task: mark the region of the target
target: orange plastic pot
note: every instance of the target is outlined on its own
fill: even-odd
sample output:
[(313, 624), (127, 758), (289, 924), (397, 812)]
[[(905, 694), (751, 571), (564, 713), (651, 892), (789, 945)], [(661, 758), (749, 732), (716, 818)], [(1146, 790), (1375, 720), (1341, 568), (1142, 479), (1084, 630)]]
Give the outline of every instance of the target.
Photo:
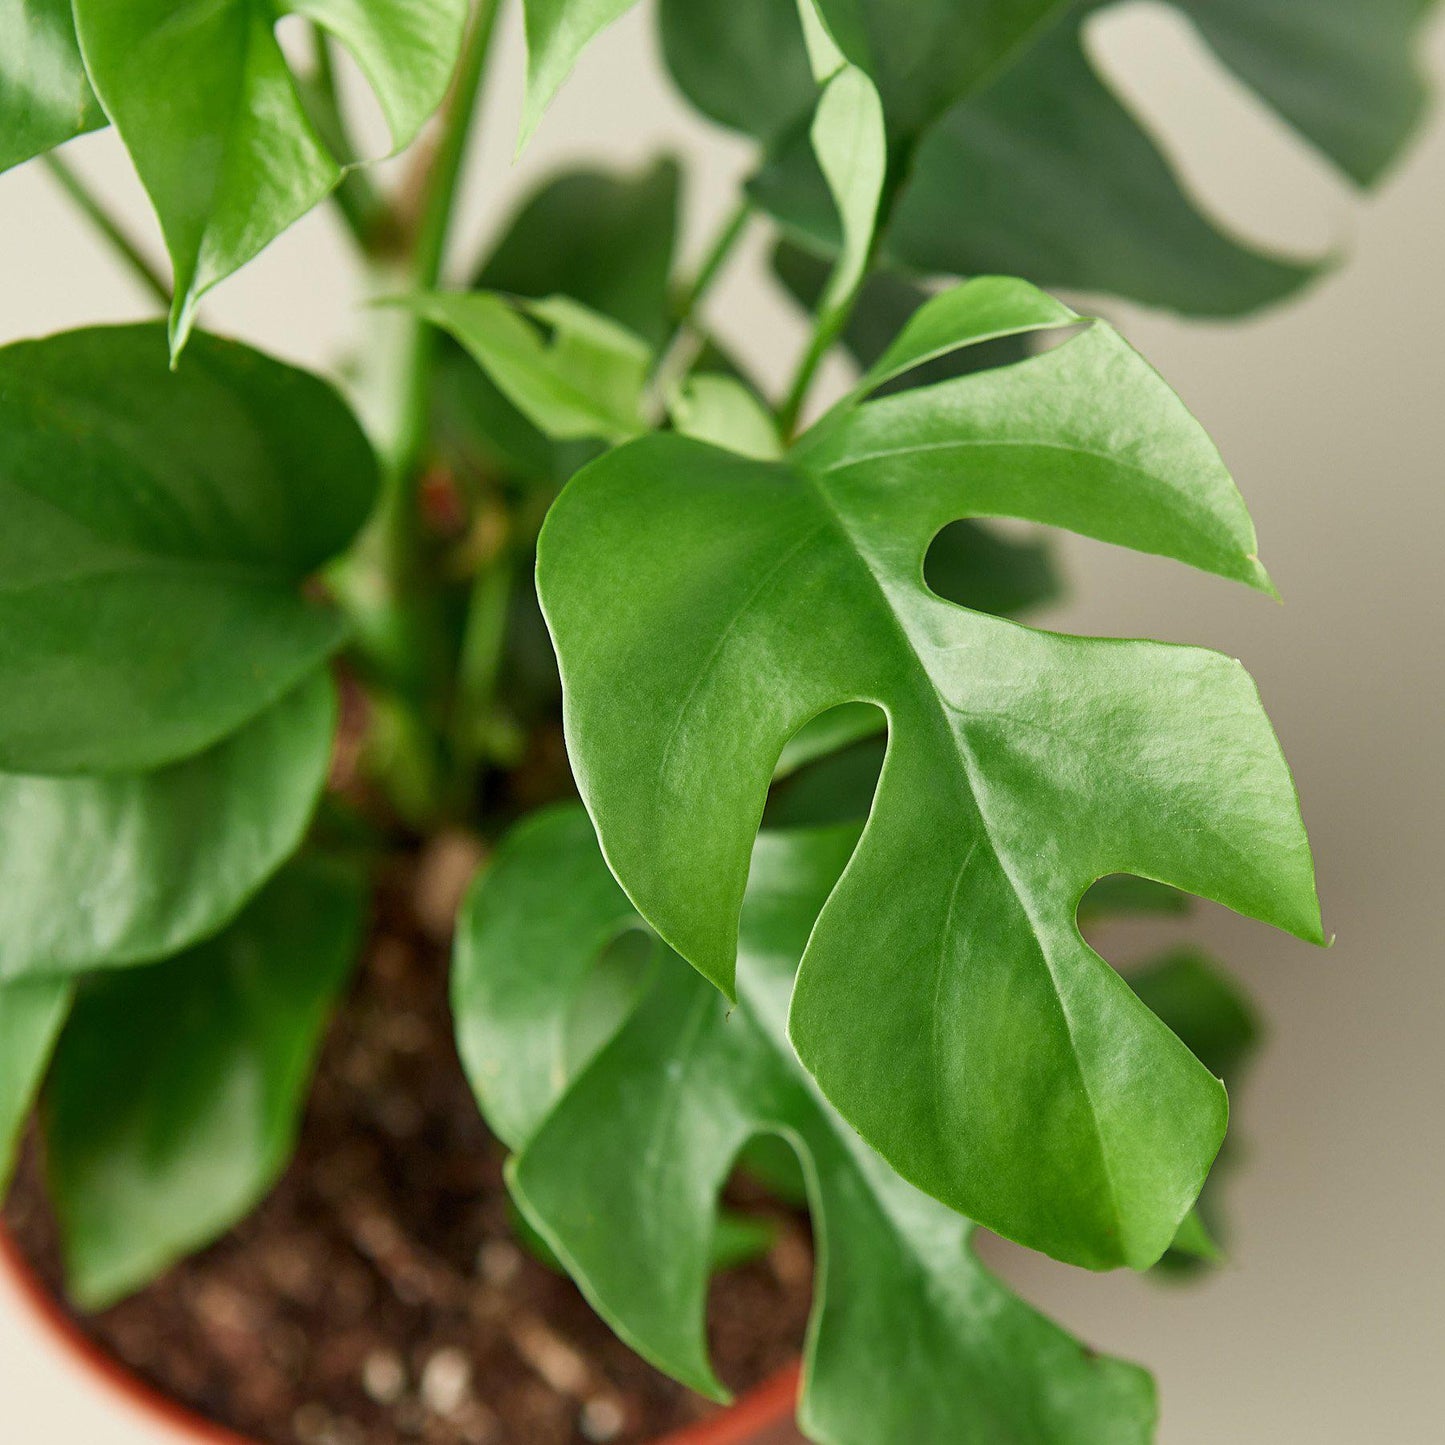
[[(164, 1428), (174, 1445), (255, 1445), (248, 1440), (189, 1411), (151, 1387), (81, 1333), (35, 1274), (5, 1231), (0, 1228), (0, 1269), (38, 1330), (131, 1415)], [(799, 1384), (799, 1367), (794, 1364), (714, 1416), (660, 1439), (654, 1445), (792, 1445), (800, 1439), (791, 1425)]]

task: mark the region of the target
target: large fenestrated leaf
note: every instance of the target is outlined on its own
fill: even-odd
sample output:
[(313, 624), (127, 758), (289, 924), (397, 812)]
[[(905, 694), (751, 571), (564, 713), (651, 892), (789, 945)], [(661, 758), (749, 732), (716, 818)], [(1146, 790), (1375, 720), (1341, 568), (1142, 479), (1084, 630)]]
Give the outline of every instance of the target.
[(300, 843), (327, 776), (335, 721), (335, 698), (328, 678), (319, 672), (218, 745), (153, 773), (54, 778), (0, 774), (0, 981), (35, 974), (62, 975), (153, 960), (173, 953), (222, 927)]
[(703, 1321), (718, 1191), (744, 1146), (757, 1136), (780, 1136), (804, 1167), (820, 1262), (799, 1419), (810, 1437), (827, 1445), (946, 1440), (952, 1445), (1145, 1445), (1156, 1413), (1152, 1385), (1141, 1370), (1091, 1353), (1019, 1301), (982, 1268), (968, 1247), (972, 1226), (900, 1180), (820, 1097), (788, 1046), (783, 1029), (792, 975), (812, 922), (856, 841), (857, 829), (764, 836), (758, 845), (744, 918), (736, 1009), (670, 952), (658, 959), (649, 982), (612, 1013), (610, 1033), (582, 1063), (569, 1064), (561, 1044), (609, 937), (641, 923), (606, 870), (584, 813), (566, 808), (532, 819), (509, 838), (471, 896), (459, 936), (454, 999), (464, 1057), (485, 1113), (520, 1152), (509, 1174), (518, 1202), (610, 1324), (638, 1350), (670, 1374), (709, 1394), (723, 1393), (708, 1360)]
[(4, 1197), (12, 1170), (17, 1142), (70, 1005), (73, 983), (66, 978), (33, 978), (0, 983), (0, 1203)]
[(50, 1186), (61, 1227), (69, 1292), (86, 1309), (103, 1307), (140, 1286), (179, 1257), (213, 1240), (245, 1215), (271, 1186), (290, 1152), (315, 1053), (330, 1012), (356, 958), (364, 912), (364, 890), (352, 870), (309, 858), (284, 869), (222, 935), (164, 963), (100, 978), (80, 993), (55, 1055), (43, 1113)]
[(343, 171), (309, 120), (273, 30), (282, 15), (301, 14), (349, 48), (375, 93), (397, 149), (407, 145), (443, 97), (456, 61), (467, 11), (466, 0), (132, 0), (74, 0), (76, 27), (91, 83), (132, 157), (159, 217), (176, 277), (170, 336), (175, 351), (183, 346), (204, 292), (243, 265), (339, 184)]
[(899, 199), (888, 238), (889, 255), (923, 271), (968, 274), (1007, 269), (1046, 287), (1113, 294), (1197, 315), (1232, 316), (1284, 298), (1318, 274), (1319, 266), (1272, 256), (1232, 238), (1210, 219), (1183, 187), (1168, 159), (1099, 75), (1082, 47), (1082, 14), (1054, 27), (994, 84), (954, 109), (922, 141), (909, 185)]
[(104, 124), (104, 115), (89, 86), (76, 38), (70, 0), (0, 0), (0, 172)]
[[(1114, 293), (1199, 315), (1232, 315), (1281, 299), (1305, 284), (1320, 267), (1264, 253), (1235, 239), (1214, 223), (1182, 184), (1162, 151), (1093, 65), (1083, 42), (1084, 24), (1113, 0), (1077, 0), (1073, 5), (1033, 6), (1035, 21), (991, 66), (964, 68), (950, 108), (913, 110), (913, 95), (930, 92), (889, 84), (887, 45), (870, 57), (857, 45), (850, 57), (878, 79), (894, 135), (905, 131), (918, 148), (894, 175), (900, 185), (885, 253), (906, 266), (965, 275), (998, 270), (1026, 276), (1037, 284)], [(1174, 0), (1217, 54), (1289, 124), (1359, 185), (1373, 184), (1404, 147), (1419, 120), (1425, 93), (1417, 47), (1428, 0)], [(800, 123), (810, 104), (793, 0), (663, 0), (663, 34), (671, 71), (691, 100), (712, 117), (767, 140), (772, 153), (754, 192), (780, 219), (817, 243), (832, 239), (834, 222)], [(858, 10), (889, 12), (891, 34), (912, 39), (912, 6), (884, 0), (854, 0)], [(708, 75), (707, 57), (716, 51), (739, 57), (728, 70)], [(765, 97), (743, 76), (770, 76)], [(957, 18), (975, 8), (939, 2)]]
[[(982, 1223), (1064, 1259), (1093, 1266), (1149, 1265), (1168, 1245), (1199, 1189), (1225, 1129), (1222, 1089), (1077, 934), (1078, 899), (1098, 877), (1119, 872), (1152, 877), (1316, 940), (1321, 932), (1311, 862), (1290, 777), (1251, 682), (1238, 663), (1201, 649), (1043, 634), (943, 602), (922, 584), (922, 559), (933, 534), (960, 515), (1012, 515), (1153, 552), (1267, 589), (1250, 520), (1218, 453), (1169, 388), (1107, 327), (1096, 323), (1033, 361), (838, 410), (803, 438), (786, 463), (767, 465), (670, 435), (652, 435), (610, 453), (577, 475), (551, 510), (539, 547), (539, 589), (560, 659), (573, 768), (613, 870), (646, 919), (706, 976), (731, 991), (737, 923), (756, 825), (783, 745), (809, 719), (844, 702), (873, 702), (888, 715), (891, 745), (858, 853), (821, 916), (800, 970), (791, 1023), (795, 1045), (833, 1103), (908, 1179)], [(920, 361), (943, 349), (935, 318), (950, 316), (960, 342), (1003, 330), (1006, 300), (994, 280), (933, 301), (901, 337), (895, 359)], [(1038, 325), (1039, 294), (1015, 282), (1018, 324)]]
[(234, 343), (198, 336), (184, 369), (168, 370), (164, 328), (150, 324), (78, 331), (0, 349), (0, 769), (15, 773), (138, 772), (160, 767), (210, 746), (294, 689), (343, 639), (337, 613), (302, 596), (301, 583), (347, 545), (373, 505), (376, 462), (354, 418), (330, 386)]

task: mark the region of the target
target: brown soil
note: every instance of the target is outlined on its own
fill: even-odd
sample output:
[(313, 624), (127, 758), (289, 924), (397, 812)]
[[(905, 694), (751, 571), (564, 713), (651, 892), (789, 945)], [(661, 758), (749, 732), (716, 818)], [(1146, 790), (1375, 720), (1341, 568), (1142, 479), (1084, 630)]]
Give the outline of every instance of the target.
[[(444, 907), (430, 908), (407, 875), (383, 888), (377, 939), (324, 1048), (294, 1162), (269, 1199), (233, 1233), (121, 1305), (77, 1322), (88, 1336), (166, 1394), (262, 1445), (639, 1445), (706, 1415), (713, 1407), (654, 1371), (615, 1338), (567, 1280), (534, 1259), (515, 1240), (501, 1174), (504, 1153), (479, 1116), (454, 1051), (445, 993)], [(732, 1387), (745, 1390), (784, 1366), (800, 1347), (810, 1297), (811, 1249), (802, 1222), (742, 1190), (743, 1206), (779, 1214), (784, 1230), (767, 1258), (718, 1276), (709, 1303), (709, 1329), (719, 1372)], [(61, 1289), (55, 1228), (32, 1145), (3, 1216), (13, 1237), (57, 1295)], [(415, 912), (434, 919), (430, 937)]]

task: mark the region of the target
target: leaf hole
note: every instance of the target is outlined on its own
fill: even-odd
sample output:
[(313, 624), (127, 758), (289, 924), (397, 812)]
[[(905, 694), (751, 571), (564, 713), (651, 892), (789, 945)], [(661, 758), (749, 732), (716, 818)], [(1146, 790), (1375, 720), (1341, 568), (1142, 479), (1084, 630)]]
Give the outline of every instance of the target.
[(1062, 590), (1048, 536), (1035, 525), (1006, 520), (983, 523), (965, 520), (949, 523), (936, 534), (926, 553), (923, 570), (925, 585), (937, 596), (950, 603), (998, 616), (1015, 618), (1059, 600)]
[(873, 703), (855, 702), (832, 708), (807, 722), (790, 740), (782, 753), (763, 817), (763, 828), (815, 827), (865, 820), (870, 813), (886, 751), (887, 729), (885, 713)]

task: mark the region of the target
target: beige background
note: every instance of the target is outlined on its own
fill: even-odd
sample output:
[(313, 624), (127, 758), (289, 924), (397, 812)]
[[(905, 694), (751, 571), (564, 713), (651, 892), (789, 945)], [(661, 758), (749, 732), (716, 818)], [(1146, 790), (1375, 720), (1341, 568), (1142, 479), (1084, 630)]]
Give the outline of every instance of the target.
[[(1445, 117), (1438, 117), (1379, 195), (1360, 205), (1196, 51), (1183, 27), (1154, 5), (1131, 5), (1094, 36), (1138, 106), (1170, 128), (1175, 155), (1218, 214), (1258, 238), (1310, 251), (1349, 246), (1353, 259), (1301, 303), (1241, 327), (1215, 328), (1114, 309), (1212, 430), (1250, 500), (1284, 607), (1181, 568), (1088, 544), (1065, 542), (1076, 598), (1050, 621), (1074, 629), (1202, 642), (1240, 655), (1254, 671), (1294, 764), (1319, 857), (1327, 920), (1340, 942), (1325, 954), (1212, 910), (1196, 926), (1248, 979), (1272, 1022), (1272, 1040), (1238, 1111), (1251, 1159), (1231, 1190), (1237, 1229), (1233, 1264), (1201, 1288), (1161, 1289), (1128, 1277), (1094, 1278), (1038, 1260), (1007, 1257), (1005, 1267), (1039, 1300), (1095, 1344), (1147, 1362), (1162, 1382), (1165, 1445), (1423, 1445), (1445, 1439), (1445, 1221), (1441, 1221), (1444, 979), (1439, 938), (1445, 808), (1440, 757), (1445, 670), (1440, 593), (1445, 532), (1445, 285)], [(586, 156), (638, 164), (665, 146), (699, 161), (688, 230), (694, 246), (723, 209), (746, 150), (688, 115), (659, 74), (645, 17), (633, 16), (593, 49), (516, 171), (509, 166), (518, 108), (519, 36), (509, 22), (484, 123), (463, 239), (482, 239), (499, 205), (556, 162)], [(34, 169), (0, 178), (0, 340), (145, 312), (143, 299)], [(353, 332), (354, 275), (328, 215), (310, 217), (206, 305), (207, 323), (299, 359), (324, 363)], [(124, 1422), (41, 1343), (0, 1291), (0, 1439), (17, 1444), (156, 1445), (156, 1433)], [(754, 251), (719, 293), (715, 321), (774, 384), (790, 364), (801, 330), (762, 279)], [(83, 167), (142, 224), (146, 211), (114, 139), (100, 136), (71, 148)], [(1429, 52), (1433, 73), (1445, 76), (1445, 31), (1437, 26)], [(1121, 938), (1119, 959), (1144, 940)]]

